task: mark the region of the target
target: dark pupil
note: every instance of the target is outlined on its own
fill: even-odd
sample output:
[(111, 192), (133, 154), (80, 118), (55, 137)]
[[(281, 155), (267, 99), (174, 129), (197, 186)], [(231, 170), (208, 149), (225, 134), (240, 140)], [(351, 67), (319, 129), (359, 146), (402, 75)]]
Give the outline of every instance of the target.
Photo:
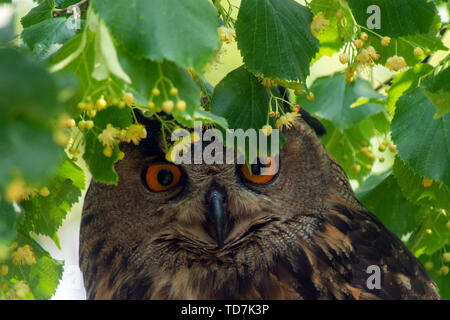
[(252, 175), (261, 175), (261, 170), (262, 168), (266, 168), (268, 165), (262, 163), (260, 159), (258, 159), (256, 164), (253, 164), (251, 165)]
[(171, 171), (167, 169), (163, 169), (159, 171), (158, 176), (157, 174), (158, 182), (163, 186), (169, 186), (173, 181), (173, 175)]

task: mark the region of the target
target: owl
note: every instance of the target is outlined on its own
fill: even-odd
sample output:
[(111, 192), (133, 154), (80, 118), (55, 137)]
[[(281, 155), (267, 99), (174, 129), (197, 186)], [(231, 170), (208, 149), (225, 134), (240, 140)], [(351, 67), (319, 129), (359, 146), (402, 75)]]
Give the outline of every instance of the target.
[[(437, 288), (420, 263), (393, 233), (359, 202), (352, 190), (345, 172), (325, 148), (318, 137), (325, 130), (318, 120), (301, 110), (302, 116), (290, 130), (285, 130), (286, 143), (279, 153), (276, 170), (271, 174), (261, 175), (261, 167), (269, 165), (260, 161), (250, 166), (243, 164), (175, 164), (166, 161), (161, 131), (158, 123), (139, 115), (139, 121), (147, 126), (148, 137), (137, 146), (131, 144), (121, 146), (126, 158), (115, 165), (119, 180), (117, 185), (106, 185), (92, 181), (85, 199), (80, 230), (80, 263), (88, 299), (365, 299), (439, 299)], [(379, 285), (370, 281), (373, 276), (379, 276)]]

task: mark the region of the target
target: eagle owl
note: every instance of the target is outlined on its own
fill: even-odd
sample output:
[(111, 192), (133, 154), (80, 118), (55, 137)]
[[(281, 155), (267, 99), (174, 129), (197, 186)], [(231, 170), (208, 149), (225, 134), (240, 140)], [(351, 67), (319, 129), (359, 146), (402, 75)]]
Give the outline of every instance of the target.
[[(174, 165), (165, 161), (161, 134), (158, 125), (143, 117), (139, 120), (147, 125), (148, 137), (138, 146), (124, 144), (125, 159), (115, 165), (120, 179), (117, 186), (109, 186), (93, 181), (85, 198), (80, 234), (80, 263), (88, 299), (439, 299), (437, 288), (420, 263), (408, 250), (397, 237), (384, 227), (381, 222), (358, 201), (343, 170), (324, 147), (318, 137), (322, 127), (317, 120), (302, 111), (303, 117), (289, 130), (285, 131), (286, 143), (279, 155), (279, 167), (274, 175), (259, 176), (261, 167), (257, 165), (203, 164)], [(368, 269), (371, 265), (379, 268), (380, 287), (368, 287)]]

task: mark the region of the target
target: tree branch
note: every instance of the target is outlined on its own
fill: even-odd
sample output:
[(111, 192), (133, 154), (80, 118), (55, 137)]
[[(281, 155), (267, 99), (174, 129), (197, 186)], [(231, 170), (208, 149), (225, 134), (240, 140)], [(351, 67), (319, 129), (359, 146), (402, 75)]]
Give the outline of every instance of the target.
[(90, 0), (83, 0), (79, 2), (66, 8), (58, 10), (55, 10), (53, 13), (53, 17), (58, 17), (65, 13), (70, 14), (68, 15), (73, 14), (73, 10), (72, 12), (68, 12), (68, 9), (74, 7), (74, 6), (80, 8), (84, 5), (88, 5), (89, 1)]

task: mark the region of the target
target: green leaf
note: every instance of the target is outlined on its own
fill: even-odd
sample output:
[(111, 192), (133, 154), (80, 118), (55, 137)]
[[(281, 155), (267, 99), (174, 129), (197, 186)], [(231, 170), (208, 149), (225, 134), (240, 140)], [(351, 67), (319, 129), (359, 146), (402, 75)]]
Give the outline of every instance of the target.
[[(0, 245), (7, 245), (15, 237), (17, 232), (17, 228), (23, 216), (22, 212), (17, 212), (13, 205), (8, 203), (4, 201), (0, 201)], [(3, 259), (0, 255), (0, 261)]]
[(55, 260), (48, 255), (44, 255), (38, 259), (36, 265), (30, 268), (30, 272), (28, 276), (30, 278), (31, 290), (35, 299), (40, 300), (48, 300), (52, 297), (56, 290), (62, 277), (63, 269), (64, 262)]
[[(310, 5), (311, 9), (316, 16), (318, 13), (322, 12), (325, 18), (330, 21), (330, 26), (324, 26), (325, 28), (317, 37), (320, 42), (320, 48), (314, 59), (315, 62), (325, 55), (330, 56), (339, 51), (340, 48), (347, 42), (352, 40), (354, 26), (351, 22), (352, 18), (349, 10), (345, 10), (345, 8), (341, 7), (340, 2), (335, 0), (311, 0)], [(339, 19), (336, 15), (338, 10), (342, 10), (343, 18)]]
[(450, 213), (450, 189), (441, 183), (434, 183), (429, 187), (425, 187), (423, 184), (424, 177), (412, 170), (407, 164), (397, 157), (394, 164), (393, 173), (401, 189), (404, 196), (410, 201), (425, 206), (447, 209)]
[(226, 119), (224, 117), (218, 116), (210, 112), (199, 109), (194, 112), (193, 119), (198, 121), (202, 121), (202, 123), (210, 123), (219, 125), (221, 128), (226, 129), (228, 128), (228, 123)]
[(15, 33), (15, 13), (13, 9), (8, 7), (4, 6), (2, 11), (2, 22), (0, 26), (0, 44), (9, 42), (10, 41), (14, 39)]
[(242, 66), (228, 74), (215, 88), (211, 104), (211, 110), (214, 114), (225, 118), (228, 122), (229, 128), (246, 130), (251, 128), (258, 129), (262, 128), (266, 123), (270, 99), (270, 95), (267, 89), (263, 87), (256, 77), (249, 72)]
[(13, 49), (0, 49), (0, 135), (4, 138), (0, 139), (0, 188), (9, 182), (8, 180), (21, 175), (27, 182), (38, 183), (55, 173), (61, 160), (62, 148), (55, 144), (53, 137), (54, 123), (57, 116), (64, 111), (64, 105), (58, 101), (61, 87), (54, 77), (41, 65), (20, 51)]
[(0, 126), (0, 134), (3, 138), (0, 141), (0, 186), (3, 186), (16, 175), (20, 175), (26, 180), (33, 183), (39, 183), (55, 173), (62, 157), (62, 148), (55, 144), (52, 134), (49, 130), (25, 121), (18, 120), (4, 126)]
[(86, 183), (86, 178), (82, 169), (77, 166), (74, 162), (69, 160), (65, 160), (61, 165), (58, 172), (58, 178), (65, 180), (69, 180), (72, 182), (73, 186), (81, 190), (85, 189)]
[(29, 265), (21, 266), (15, 266), (8, 262), (9, 272), (7, 276), (9, 280), (18, 281), (25, 280), (31, 290), (32, 294), (35, 299), (42, 300), (50, 299), (56, 290), (57, 287), (62, 276), (64, 262), (55, 260), (42, 247), (25, 232), (20, 231), (17, 236), (16, 241), (19, 247), (23, 247), (25, 245), (30, 245), (35, 256), (36, 263), (30, 266)]
[(95, 70), (101, 64), (96, 64), (96, 55), (98, 55), (96, 48), (96, 44), (99, 34), (88, 30), (77, 35), (69, 41), (55, 55), (51, 57), (50, 62), (52, 65), (51, 70), (62, 75), (75, 75), (79, 85), (79, 94), (71, 100), (72, 104), (71, 114), (76, 117), (80, 112), (76, 105), (81, 101), (85, 101), (87, 97), (91, 97), (94, 102), (102, 95), (108, 96), (112, 99), (115, 98), (121, 100), (123, 96), (125, 83), (123, 80), (115, 76), (108, 68), (107, 64), (113, 63), (112, 61), (106, 62), (104, 59), (102, 67), (106, 69), (107, 74), (109, 75), (107, 79), (99, 81), (93, 77)]
[(61, 225), (72, 205), (77, 202), (82, 193), (80, 189), (84, 189), (85, 180), (83, 171), (79, 168), (70, 160), (65, 160), (62, 164), (56, 177), (49, 182), (47, 186), (50, 192), (49, 196), (45, 197), (37, 195), (30, 200), (22, 202), (21, 204), (25, 212), (25, 218), (23, 224), (23, 229), (27, 232), (32, 231), (37, 234), (42, 234), (57, 239), (56, 233)]
[(300, 97), (297, 102), (304, 108), (322, 118), (331, 121), (338, 129), (342, 131), (352, 127), (364, 119), (382, 111), (386, 108), (378, 103), (365, 103), (352, 109), (353, 104), (362, 98), (384, 100), (385, 96), (373, 90), (369, 82), (366, 80), (359, 78), (353, 83), (346, 83), (344, 74), (339, 73), (335, 75), (319, 78), (313, 83), (310, 89), (314, 94), (315, 98), (314, 101), (307, 100), (305, 96)]
[(427, 33), (433, 25), (433, 21), (437, 15), (437, 10), (433, 2), (425, 0), (398, 0), (394, 1), (390, 0), (348, 0), (349, 5), (358, 24), (365, 27), (371, 27), (366, 24), (373, 13), (367, 13), (368, 8), (373, 5), (379, 6), (380, 12), (380, 19), (381, 29), (375, 31), (384, 36), (396, 37), (401, 36)]
[(431, 72), (434, 69), (428, 64), (422, 63), (424, 64), (417, 64), (412, 68), (404, 72), (399, 73), (395, 75), (392, 85), (388, 93), (388, 111), (393, 115), (395, 112), (395, 106), (399, 98), (405, 93), (411, 92), (419, 86), (420, 81), (423, 76)]
[(391, 171), (386, 172), (378, 175), (373, 175), (368, 178), (364, 182), (356, 192), (358, 199), (362, 202), (364, 206), (377, 216), (388, 228), (400, 238), (405, 235), (416, 230), (423, 218), (424, 213), (420, 206), (415, 205), (407, 200), (403, 195), (399, 186)]
[[(241, 129), (245, 132), (249, 129), (260, 130), (267, 122), (268, 110), (271, 99), (269, 91), (263, 86), (254, 75), (241, 66), (237, 69), (229, 73), (215, 88), (211, 103), (211, 112), (216, 115), (225, 118), (228, 124), (228, 128), (236, 130)], [(247, 140), (245, 150), (237, 149), (246, 155), (247, 164), (254, 159), (255, 155), (249, 153), (249, 146)], [(281, 148), (285, 142), (285, 138), (281, 131), (279, 133), (279, 147)], [(275, 121), (272, 117), (268, 123), (275, 128)], [(271, 138), (267, 142), (268, 151), (270, 154), (271, 146)], [(226, 132), (222, 132), (225, 138)]]
[(57, 52), (49, 59), (50, 64), (52, 65), (51, 70), (53, 72), (58, 72), (69, 66), (71, 64), (76, 60), (79, 59), (83, 52), (88, 46), (88, 37), (91, 43), (92, 36), (89, 32), (89, 38), (88, 36), (88, 32), (83, 32), (75, 36), (70, 40)]
[[(172, 61), (185, 68), (193, 68), (201, 74), (205, 65), (214, 57), (219, 45), (216, 12), (212, 4), (205, 0), (119, 0), (106, 2), (101, 0), (92, 0), (91, 4), (105, 22), (112, 34), (119, 44), (124, 46), (127, 50), (137, 58), (147, 58), (161, 62), (165, 59)], [(190, 27), (186, 33), (186, 26)]]
[(446, 223), (448, 223), (449, 219), (444, 213), (443, 211), (431, 210), (426, 215), (419, 230), (414, 235), (408, 244), (408, 246), (417, 256), (418, 253), (431, 255), (443, 248), (445, 245), (449, 244), (450, 236), (450, 230), (446, 227)]
[(311, 33), (311, 24), (313, 16), (309, 9), (292, 0), (261, 0), (257, 1), (243, 0), (239, 10), (238, 18), (236, 22), (237, 42), (247, 68), (256, 75), (274, 79), (278, 78), (284, 80), (300, 81), (304, 82), (309, 74), (310, 62), (319, 49), (319, 42)]
[(30, 10), (28, 14), (21, 19), (21, 21), (23, 28), (27, 28), (33, 25), (43, 21), (47, 19), (52, 18), (52, 10), (54, 9), (55, 5), (55, 1), (53, 0), (41, 0), (38, 5)]
[(58, 111), (62, 111), (61, 106), (57, 102), (57, 85), (52, 76), (44, 67), (20, 51), (15, 49), (0, 49), (0, 114), (2, 115), (0, 119), (0, 127), (8, 121), (21, 117), (35, 121), (47, 123), (49, 118)]
[(114, 168), (114, 164), (119, 160), (119, 156), (120, 150), (118, 146), (114, 146), (112, 157), (106, 157), (103, 153), (104, 147), (98, 139), (98, 135), (110, 124), (117, 128), (125, 129), (132, 124), (132, 118), (131, 113), (127, 108), (121, 109), (114, 106), (98, 112), (95, 118), (95, 131), (89, 131), (85, 138), (86, 140), (86, 145), (85, 152), (83, 156), (93, 177), (96, 181), (108, 184), (117, 184), (118, 180), (118, 176)]
[(109, 78), (109, 74), (112, 74), (118, 78), (128, 83), (132, 82), (130, 78), (122, 68), (119, 62), (117, 54), (113, 41), (109, 32), (107, 28), (102, 21), (99, 21), (98, 26), (97, 35), (95, 45), (95, 62), (94, 69), (92, 75), (93, 78), (99, 81), (107, 80)]
[[(178, 96), (180, 100), (185, 100), (187, 108), (184, 112), (174, 109), (171, 114), (180, 124), (192, 127), (192, 122), (194, 113), (198, 108), (200, 104), (200, 90), (189, 73), (172, 62), (166, 61), (159, 63), (151, 61), (147, 59), (136, 59), (124, 52), (120, 52), (121, 62), (125, 70), (132, 80), (132, 84), (128, 86), (129, 90), (134, 93), (136, 98), (142, 105), (147, 106), (148, 102), (153, 101), (156, 106), (156, 110), (160, 111), (164, 101), (170, 98), (176, 103), (177, 99), (169, 96), (170, 84), (165, 80), (169, 80), (174, 87), (178, 89)], [(156, 87), (162, 92), (159, 96), (152, 96), (152, 90)]]
[(436, 110), (432, 103), (419, 87), (413, 92), (403, 96), (398, 100), (397, 104), (396, 113), (391, 125), (392, 137), (397, 147), (400, 158), (404, 161), (420, 174), (428, 178), (441, 181), (450, 187), (450, 139), (449, 135), (450, 127), (450, 115), (447, 114), (437, 120), (433, 118)]
[(370, 198), (376, 192), (377, 188), (378, 188), (385, 183), (387, 179), (391, 180), (392, 172), (391, 168), (381, 173), (376, 174), (372, 175), (363, 181), (363, 182), (355, 191), (356, 196), (360, 199), (366, 198)]
[[(324, 120), (321, 121), (327, 127), (327, 135), (322, 138), (322, 140), (327, 149), (335, 158), (350, 178), (361, 182), (366, 176), (370, 174), (375, 161), (375, 156), (369, 150), (371, 139), (378, 135), (387, 133), (389, 130), (389, 123), (384, 114), (380, 113), (358, 123), (354, 127), (341, 131), (331, 122)], [(355, 165), (360, 167), (359, 171), (354, 168)]]
[(44, 20), (27, 28), (22, 33), (22, 39), (34, 53), (42, 57), (47, 57), (59, 48), (63, 44), (77, 33), (76, 29), (67, 28), (67, 19), (62, 17)]
[[(436, 273), (440, 268), (443, 264), (442, 252), (438, 251), (431, 255), (425, 255), (425, 254), (420, 257), (420, 261), (424, 264), (428, 262), (432, 262), (434, 266), (434, 270), (431, 270), (429, 273), (437, 285), (439, 289), (439, 294), (443, 300), (450, 300), (450, 273), (446, 275), (437, 275)], [(448, 248), (444, 248), (444, 252), (449, 252), (450, 248), (446, 247)]]
[(450, 111), (450, 68), (447, 67), (435, 76), (423, 84), (424, 92), (427, 96), (433, 103), (437, 110), (435, 118), (441, 117)]

